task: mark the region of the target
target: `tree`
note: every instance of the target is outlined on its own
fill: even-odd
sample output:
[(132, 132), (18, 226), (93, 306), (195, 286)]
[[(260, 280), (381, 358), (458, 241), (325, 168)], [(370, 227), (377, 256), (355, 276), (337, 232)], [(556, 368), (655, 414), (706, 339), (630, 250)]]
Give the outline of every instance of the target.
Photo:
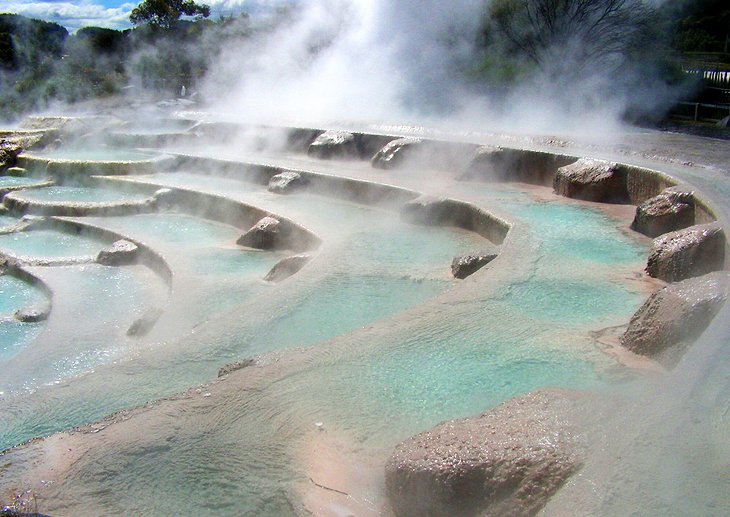
[(642, 0), (494, 0), (489, 7), (487, 23), (490, 29), (499, 35), (512, 55), (520, 56), (544, 72), (553, 70), (564, 74), (568, 68), (578, 74), (586, 66), (620, 66), (621, 61), (631, 52), (648, 32), (651, 10)]
[(135, 7), (130, 14), (130, 20), (132, 24), (137, 25), (147, 23), (153, 26), (168, 29), (176, 25), (181, 16), (192, 16), (198, 19), (207, 18), (210, 14), (210, 7), (205, 4), (198, 4), (193, 0), (145, 0)]

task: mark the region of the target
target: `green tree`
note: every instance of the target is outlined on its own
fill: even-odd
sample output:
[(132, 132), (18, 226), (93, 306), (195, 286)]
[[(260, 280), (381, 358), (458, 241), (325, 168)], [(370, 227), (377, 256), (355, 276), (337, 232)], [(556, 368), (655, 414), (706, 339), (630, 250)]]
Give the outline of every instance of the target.
[(132, 24), (137, 25), (147, 23), (153, 26), (168, 29), (174, 27), (182, 16), (191, 16), (197, 19), (207, 18), (210, 14), (210, 7), (205, 4), (198, 4), (193, 0), (145, 0), (133, 9), (130, 15), (130, 20)]
[[(511, 54), (521, 56), (542, 70), (555, 69), (556, 65), (564, 63), (577, 72), (587, 65), (604, 66), (619, 63), (632, 49), (647, 34), (652, 11), (643, 0), (494, 0), (488, 8), (488, 21), (492, 29), (501, 36)], [(561, 72), (567, 67), (560, 66)]]

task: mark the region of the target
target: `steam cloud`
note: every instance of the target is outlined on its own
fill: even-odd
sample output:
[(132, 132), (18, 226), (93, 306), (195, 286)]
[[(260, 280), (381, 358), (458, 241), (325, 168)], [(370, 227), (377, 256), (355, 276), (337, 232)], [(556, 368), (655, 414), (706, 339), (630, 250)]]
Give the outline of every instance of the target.
[[(227, 48), (209, 74), (203, 92), (216, 110), (238, 121), (255, 122), (359, 123), (380, 122), (453, 125), (511, 131), (605, 131), (615, 126), (622, 116), (636, 106), (650, 109), (667, 104), (677, 92), (658, 81), (652, 81), (643, 64), (624, 63), (619, 75), (609, 68), (592, 67), (562, 81), (555, 70), (547, 70), (512, 86), (507, 93), (494, 94), (470, 76), (485, 52), (477, 47), (486, 6), (484, 0), (456, 0), (450, 3), (433, 0), (351, 0), (347, 2), (331, 0), (308, 0), (293, 6), (290, 20), (266, 33)], [(559, 49), (561, 70), (571, 70), (573, 53), (570, 47)]]

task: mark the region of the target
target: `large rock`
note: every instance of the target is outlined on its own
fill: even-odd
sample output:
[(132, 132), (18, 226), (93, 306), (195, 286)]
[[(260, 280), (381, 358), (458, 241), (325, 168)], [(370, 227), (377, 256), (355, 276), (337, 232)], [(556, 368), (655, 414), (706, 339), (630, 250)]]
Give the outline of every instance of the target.
[(436, 224), (445, 219), (448, 215), (452, 207), (448, 199), (427, 195), (421, 195), (415, 199), (407, 202), (401, 207), (400, 212), (401, 219), (412, 224)]
[(493, 260), (498, 256), (498, 252), (491, 250), (486, 251), (481, 251), (459, 255), (454, 258), (451, 265), (451, 268), (453, 276), (458, 279), (463, 279), (474, 273)]
[(40, 305), (32, 306), (17, 310), (14, 314), (15, 319), (22, 322), (31, 323), (43, 321), (48, 318), (50, 311), (50, 305), (46, 304), (42, 304)]
[(686, 191), (671, 187), (656, 196), (646, 200), (637, 207), (636, 214), (631, 226), (632, 229), (650, 237), (655, 237), (665, 233), (682, 229), (694, 224), (694, 192)]
[(265, 250), (269, 250), (276, 249), (280, 243), (280, 222), (273, 217), (267, 216), (260, 220), (238, 239), (237, 244), (242, 246)]
[(115, 266), (128, 265), (133, 263), (137, 260), (139, 249), (137, 245), (130, 241), (122, 239), (115, 242), (109, 247), (100, 251), (97, 257), (97, 262), (100, 264), (110, 266)]
[(3, 139), (0, 142), (0, 170), (15, 166), (16, 164), (18, 155), (24, 150), (18, 143)]
[(311, 260), (312, 256), (307, 254), (300, 254), (284, 258), (274, 265), (264, 278), (265, 281), (274, 282), (274, 283), (279, 282), (295, 274), (300, 270)]
[(635, 353), (655, 358), (669, 366), (673, 366), (690, 345), (706, 328), (725, 302), (730, 291), (730, 273), (722, 271), (670, 284), (653, 294), (632, 317), (628, 327), (621, 339), (622, 345)]
[(588, 201), (614, 203), (626, 203), (629, 199), (626, 181), (626, 173), (619, 164), (599, 160), (581, 159), (574, 163), (561, 167), (557, 171), (553, 183), (555, 192), (566, 197)]
[(352, 133), (344, 131), (329, 130), (318, 136), (309, 146), (307, 152), (309, 156), (325, 159), (336, 158), (353, 158), (358, 157), (358, 147), (355, 137)]
[(646, 270), (649, 276), (671, 282), (677, 281), (719, 270), (724, 267), (726, 242), (723, 230), (719, 223), (715, 222), (710, 224), (697, 225), (681, 230), (668, 233), (654, 239), (648, 258)]
[(156, 307), (152, 307), (145, 312), (131, 324), (126, 333), (129, 337), (141, 337), (149, 333), (155, 325), (163, 313), (162, 309)]
[(383, 169), (393, 169), (403, 167), (406, 163), (409, 157), (411, 157), (421, 148), (423, 144), (421, 140), (417, 138), (401, 138), (389, 142), (376, 153), (371, 160), (372, 167)]
[(397, 446), (385, 469), (386, 491), (396, 516), (509, 516), (534, 515), (571, 475), (582, 466), (584, 454), (583, 440), (570, 416), (587, 402), (580, 394), (559, 390), (541, 390), (506, 402), (494, 409), (477, 417), (441, 423), (431, 430), (408, 439)]
[(268, 184), (267, 190), (274, 193), (287, 194), (302, 188), (306, 185), (306, 180), (300, 173), (292, 171), (285, 171), (271, 177)]

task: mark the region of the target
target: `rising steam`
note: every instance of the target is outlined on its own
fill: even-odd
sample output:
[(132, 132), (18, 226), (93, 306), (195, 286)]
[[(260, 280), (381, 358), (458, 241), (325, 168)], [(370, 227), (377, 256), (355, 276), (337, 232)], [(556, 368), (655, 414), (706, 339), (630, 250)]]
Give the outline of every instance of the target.
[[(514, 76), (508, 85), (494, 83), (495, 70), (482, 70), (498, 52), (503, 61), (510, 62), (511, 50), (502, 33), (488, 31), (489, 44), (485, 46), (485, 17), (490, 3), (480, 0), (435, 1), (351, 0), (307, 0), (291, 8), (286, 19), (273, 29), (229, 46), (209, 74), (203, 92), (217, 110), (239, 121), (266, 121), (322, 123), (388, 122), (442, 124), (504, 130), (554, 131), (592, 128), (607, 129), (626, 116), (664, 108), (676, 97), (676, 88), (667, 85), (657, 67), (647, 66), (647, 55), (613, 53), (611, 60), (586, 61), (583, 43), (596, 35), (588, 33), (565, 41), (551, 42), (546, 51), (552, 59), (543, 66)], [(611, 43), (637, 38), (635, 27), (618, 25)], [(658, 35), (652, 43), (661, 47)], [(523, 64), (515, 54), (513, 63)]]

